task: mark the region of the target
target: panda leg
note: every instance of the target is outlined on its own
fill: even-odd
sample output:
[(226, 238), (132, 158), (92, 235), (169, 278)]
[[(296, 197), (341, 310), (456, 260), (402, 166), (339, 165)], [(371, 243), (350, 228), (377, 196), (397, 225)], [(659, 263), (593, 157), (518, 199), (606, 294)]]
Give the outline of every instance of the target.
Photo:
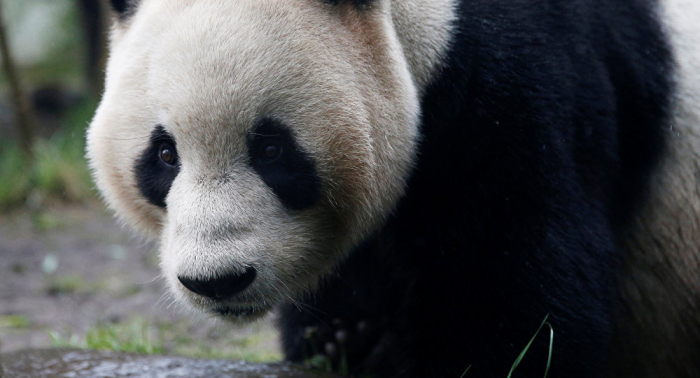
[(343, 373), (356, 374), (363, 371), (363, 363), (378, 340), (383, 321), (366, 311), (353, 299), (353, 295), (338, 276), (325, 280), (322, 290), (298, 302), (283, 305), (280, 311), (280, 328), (282, 335), (282, 345), (287, 360), (298, 363), (305, 363)]

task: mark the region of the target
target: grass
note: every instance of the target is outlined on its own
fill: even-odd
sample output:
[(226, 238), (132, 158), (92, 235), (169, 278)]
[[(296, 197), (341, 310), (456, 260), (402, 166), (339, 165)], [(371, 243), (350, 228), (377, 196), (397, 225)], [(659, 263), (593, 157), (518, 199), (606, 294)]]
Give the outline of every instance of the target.
[(550, 323), (547, 322), (549, 315), (547, 315), (539, 327), (537, 331), (533, 336), (520, 354), (515, 361), (511, 368), (507, 378), (511, 378), (514, 371), (520, 363), (527, 353), (531, 345), (542, 329), (546, 324), (550, 330), (550, 341), (549, 345), (548, 358), (544, 378), (546, 378), (551, 365), (551, 360), (553, 347), (553, 343), (554, 333), (553, 328)]
[(32, 174), (25, 169), (25, 163), (19, 145), (15, 143), (0, 142), (0, 174), (4, 179), (0, 181), (0, 208), (5, 208), (24, 201), (31, 186), (32, 178)]
[(152, 324), (142, 318), (138, 317), (122, 323), (99, 324), (91, 328), (83, 335), (68, 332), (66, 337), (55, 331), (48, 331), (54, 347), (70, 347), (75, 348), (109, 350), (145, 354), (164, 354), (195, 358), (244, 360), (250, 362), (271, 362), (280, 361), (282, 357), (279, 353), (262, 350), (255, 348), (267, 336), (256, 333), (247, 337), (227, 339), (224, 343), (207, 340), (196, 340), (187, 336), (187, 322), (172, 324)]
[(162, 354), (164, 350), (162, 336), (157, 335), (157, 330), (150, 326), (140, 318), (130, 323), (124, 324), (109, 324), (99, 325), (88, 330), (84, 337), (80, 337), (74, 334), (67, 338), (62, 337), (58, 332), (54, 331), (49, 332), (53, 345), (57, 347), (72, 347), (76, 348), (110, 350), (146, 354)]
[(7, 328), (12, 328), (16, 329), (27, 328), (31, 326), (29, 318), (25, 315), (0, 315), (0, 328), (6, 327)]
[[(535, 333), (518, 356), (514, 362), (506, 378), (511, 378), (512, 374), (524, 358), (536, 338), (540, 333), (545, 324), (550, 328), (550, 338), (548, 354), (548, 358), (546, 368), (543, 378), (547, 377), (551, 364), (552, 353), (553, 349), (553, 343), (554, 333), (552, 325), (548, 321), (549, 313), (544, 319)], [(470, 365), (462, 374), (459, 378), (464, 378), (467, 373), (471, 367)]]
[(38, 139), (33, 147), (35, 155), (34, 165), (28, 168), (18, 144), (14, 141), (0, 140), (0, 178), (0, 210), (5, 210), (24, 205), (38, 207), (47, 201), (78, 201), (94, 197), (89, 170), (84, 156), (85, 146), (85, 129), (96, 107), (96, 100), (86, 100), (71, 109), (63, 120), (60, 129), (50, 139)]
[(46, 289), (47, 294), (54, 296), (62, 294), (76, 293), (82, 291), (80, 290), (85, 290), (86, 284), (81, 276), (75, 275), (69, 275), (67, 276), (61, 276), (53, 277), (50, 281)]
[(276, 338), (275, 333), (257, 331), (251, 332), (245, 336), (236, 336), (235, 332), (227, 335), (224, 329), (212, 331), (215, 335), (209, 334), (206, 339), (194, 338), (189, 336), (189, 323), (185, 321), (172, 324), (163, 324), (159, 326), (163, 336), (164, 343), (168, 354), (195, 358), (244, 360), (257, 363), (282, 361), (282, 355), (276, 351), (271, 351), (265, 348), (265, 342)]

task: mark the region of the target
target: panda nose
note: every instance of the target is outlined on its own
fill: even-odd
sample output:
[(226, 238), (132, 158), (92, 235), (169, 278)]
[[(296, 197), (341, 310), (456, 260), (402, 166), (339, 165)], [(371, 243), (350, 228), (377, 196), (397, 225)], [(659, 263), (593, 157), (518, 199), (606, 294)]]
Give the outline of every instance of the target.
[(182, 276), (178, 276), (179, 281), (188, 289), (193, 292), (203, 296), (218, 300), (226, 299), (246, 289), (252, 283), (256, 276), (256, 270), (252, 267), (247, 267), (243, 273), (235, 272), (230, 273), (213, 278), (189, 278)]

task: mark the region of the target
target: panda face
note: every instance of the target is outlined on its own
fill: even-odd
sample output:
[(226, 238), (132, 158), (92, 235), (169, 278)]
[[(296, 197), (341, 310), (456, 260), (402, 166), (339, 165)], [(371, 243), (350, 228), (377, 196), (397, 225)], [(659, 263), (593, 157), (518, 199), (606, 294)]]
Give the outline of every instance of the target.
[(128, 18), (119, 20), (113, 30), (104, 97), (88, 132), (88, 154), (98, 186), (110, 208), (135, 228), (160, 239), (162, 266), (167, 282), (177, 298), (197, 308), (236, 318), (255, 318), (277, 303), (312, 288), (356, 243), (381, 224), (403, 193), (416, 147), (418, 116), (418, 84), (434, 62), (427, 60), (418, 67), (404, 56), (394, 27), (389, 2), (376, 0), (369, 6), (313, 0), (264, 0), (251, 2), (223, 0), (143, 0)]

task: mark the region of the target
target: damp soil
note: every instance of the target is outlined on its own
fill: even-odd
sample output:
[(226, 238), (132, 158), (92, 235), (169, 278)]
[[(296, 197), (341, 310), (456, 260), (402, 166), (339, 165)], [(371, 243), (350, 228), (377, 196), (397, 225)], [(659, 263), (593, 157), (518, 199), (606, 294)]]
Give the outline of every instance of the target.
[(228, 378), (318, 378), (331, 377), (331, 375), (283, 363), (263, 364), (255, 364), (242, 361), (194, 359), (189, 358), (131, 354), (108, 351), (98, 351), (67, 349), (52, 349), (48, 350), (36, 350), (16, 352), (0, 355), (0, 376), (16, 378), (53, 378), (57, 377), (86, 378), (121, 378), (125, 377), (158, 378), (206, 378), (213, 377)]
[(160, 276), (156, 245), (139, 238), (121, 226), (100, 204), (96, 203), (43, 208), (33, 211), (21, 209), (0, 215), (0, 353), (8, 353), (24, 349), (84, 344), (88, 333), (97, 328), (134, 324), (144, 325), (157, 344), (157, 353), (226, 358), (248, 358), (255, 361), (279, 359), (280, 355), (274, 323), (271, 317), (251, 326), (236, 327), (180, 307), (167, 298), (164, 280)]

